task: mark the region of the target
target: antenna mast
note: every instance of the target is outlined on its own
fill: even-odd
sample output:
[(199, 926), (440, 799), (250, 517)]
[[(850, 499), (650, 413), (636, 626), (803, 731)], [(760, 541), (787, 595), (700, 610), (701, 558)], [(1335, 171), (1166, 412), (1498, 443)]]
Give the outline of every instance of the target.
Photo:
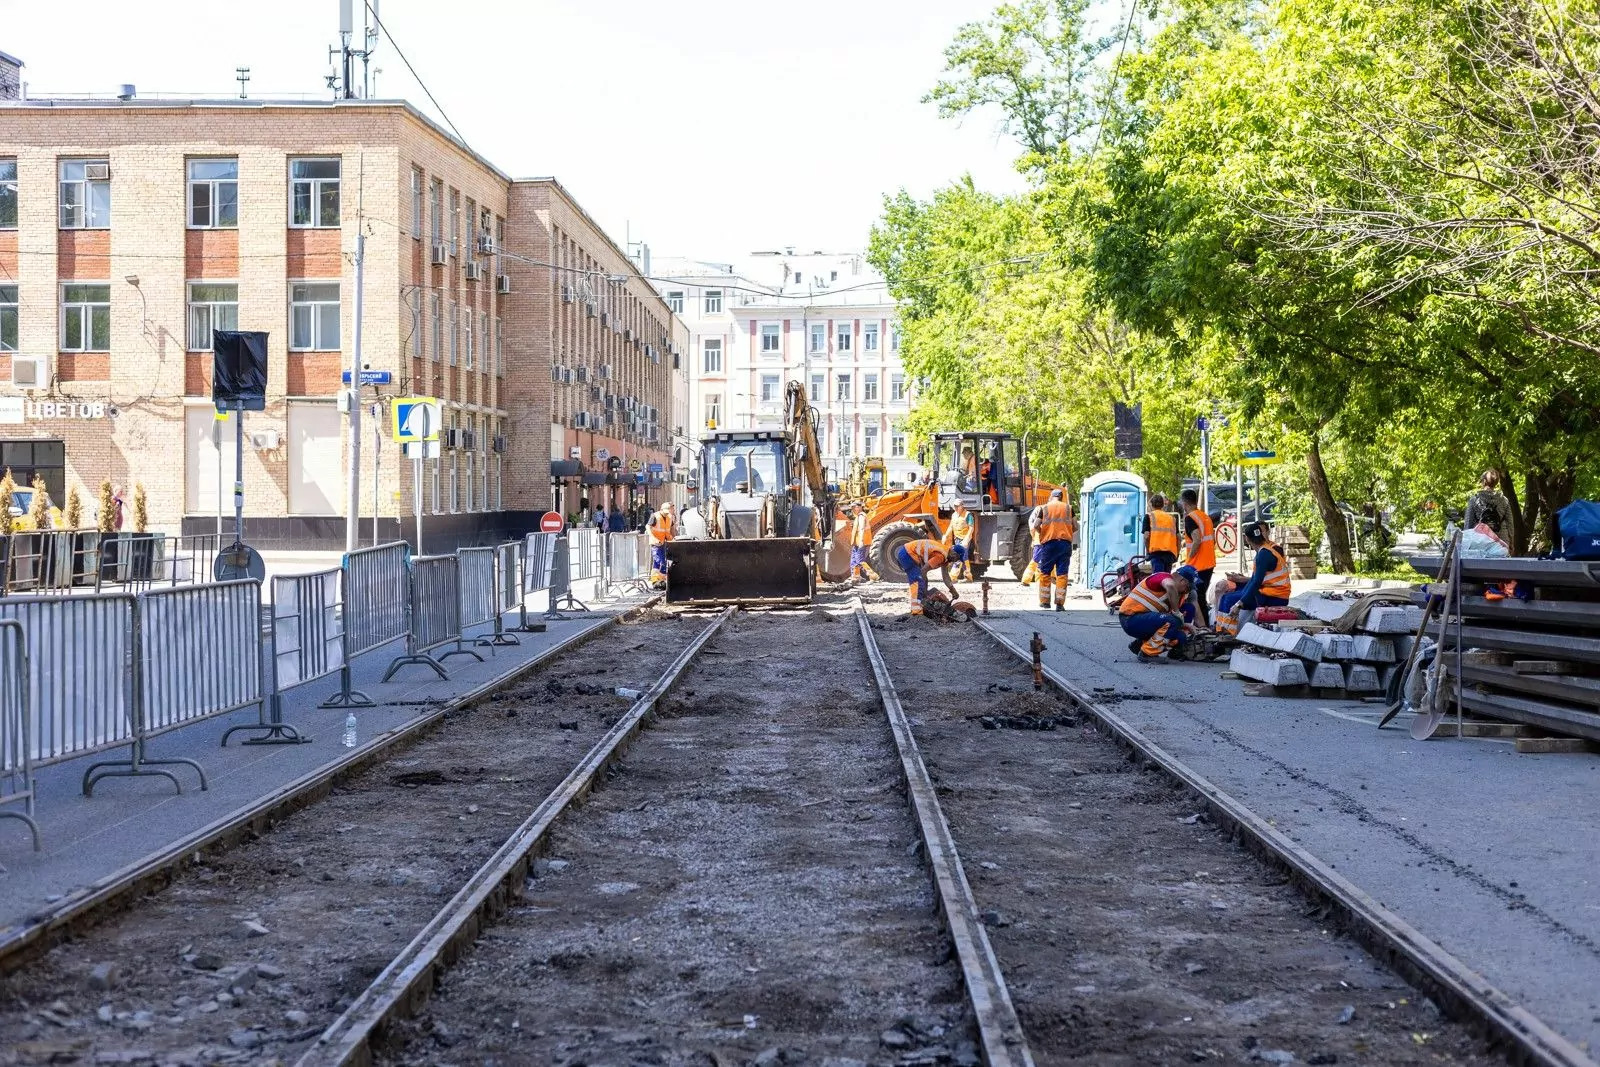
[[(378, 9), (380, 0), (363, 0), (363, 32), (360, 44), (356, 44), (354, 33), (354, 0), (339, 0), (339, 45), (329, 49), (330, 62), (334, 63), (334, 68), (326, 77), (327, 84), (338, 100), (370, 97), (371, 87), (369, 67), (380, 34)], [(362, 65), (360, 92), (354, 82), (353, 61), (359, 57)]]

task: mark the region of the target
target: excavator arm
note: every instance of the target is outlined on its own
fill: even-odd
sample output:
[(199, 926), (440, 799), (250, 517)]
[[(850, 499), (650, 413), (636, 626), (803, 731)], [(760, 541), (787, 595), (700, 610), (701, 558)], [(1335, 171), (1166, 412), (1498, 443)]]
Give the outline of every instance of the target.
[(821, 537), (828, 539), (837, 509), (834, 491), (830, 488), (822, 462), (822, 448), (819, 438), (819, 415), (811, 406), (804, 385), (797, 381), (790, 381), (786, 391), (786, 427), (794, 444), (791, 454), (792, 477), (795, 482), (803, 481), (809, 489), (812, 501), (822, 526)]

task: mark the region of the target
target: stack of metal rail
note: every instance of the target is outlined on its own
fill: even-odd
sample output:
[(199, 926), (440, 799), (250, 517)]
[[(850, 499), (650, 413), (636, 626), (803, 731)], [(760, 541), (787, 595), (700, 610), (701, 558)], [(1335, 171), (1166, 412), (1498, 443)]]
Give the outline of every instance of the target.
[[(1600, 744), (1600, 562), (1523, 559), (1465, 559), (1461, 561), (1460, 621), (1444, 627), (1444, 647), (1477, 650), (1476, 654), (1443, 656), (1446, 672), (1453, 677), (1459, 670), (1461, 703), (1464, 711)], [(1421, 572), (1439, 577), (1443, 562), (1439, 556), (1413, 557), (1410, 563)], [(1514, 582), (1517, 595), (1488, 599), (1483, 592)], [(1441, 584), (1428, 587), (1443, 600), (1447, 589)]]

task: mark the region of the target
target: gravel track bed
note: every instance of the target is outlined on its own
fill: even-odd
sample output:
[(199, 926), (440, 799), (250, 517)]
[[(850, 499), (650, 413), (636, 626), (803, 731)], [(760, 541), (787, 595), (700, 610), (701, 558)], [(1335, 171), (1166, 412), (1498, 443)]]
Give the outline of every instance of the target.
[[(914, 728), (1037, 1063), (1114, 1065), (1163, 1063), (1460, 1064), (1498, 1063), (1466, 1029), (1441, 1017), (1433, 1004), (1336, 929), (1279, 874), (1198, 815), (1199, 807), (1157, 769), (1138, 766), (1051, 689), (1035, 694), (1027, 666), (974, 628), (912, 622), (887, 604), (874, 609), (874, 631)], [(979, 715), (1005, 716), (1010, 727), (984, 729)], [(1014, 728), (1042, 718), (1058, 720), (1052, 731)]]
[(620, 623), (500, 692), (446, 718), (421, 739), (340, 784), (328, 797), (280, 821), (267, 833), (184, 871), (169, 887), (0, 980), (0, 1064), (69, 1063), (185, 1064), (292, 1061), (392, 959), (562, 779), (631, 703), (611, 692), (614, 687), (648, 688), (708, 621), (651, 611), (640, 622)]
[(522, 900), (447, 974), (422, 1015), (402, 1024), (388, 1062), (400, 1064), (782, 1064), (977, 1063), (971, 1019), (905, 796), (895, 750), (854, 621), (819, 610), (744, 614), (730, 620), (681, 679), (656, 720), (580, 809), (558, 824)]

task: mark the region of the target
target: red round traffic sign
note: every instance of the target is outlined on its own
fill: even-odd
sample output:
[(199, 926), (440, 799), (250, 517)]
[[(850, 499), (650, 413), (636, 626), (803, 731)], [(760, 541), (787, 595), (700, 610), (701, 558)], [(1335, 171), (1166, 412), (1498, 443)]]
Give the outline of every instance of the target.
[(564, 527), (564, 520), (560, 512), (550, 511), (543, 514), (540, 521), (540, 531), (546, 533), (560, 533)]

